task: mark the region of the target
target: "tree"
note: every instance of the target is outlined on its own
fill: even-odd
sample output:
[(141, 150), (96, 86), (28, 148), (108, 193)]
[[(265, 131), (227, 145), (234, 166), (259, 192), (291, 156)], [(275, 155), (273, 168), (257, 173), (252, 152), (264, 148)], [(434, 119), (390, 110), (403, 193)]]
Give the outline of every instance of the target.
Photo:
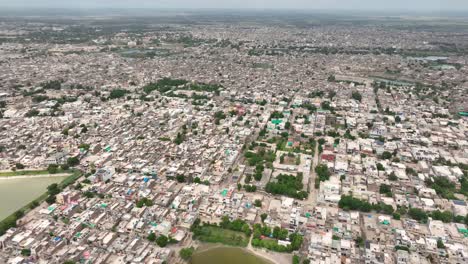
[(46, 198), (46, 202), (49, 204), (52, 204), (56, 202), (56, 197), (55, 195), (51, 195)]
[(154, 234), (153, 232), (149, 234), (147, 238), (149, 241), (154, 242), (156, 241), (156, 237), (155, 232)]
[(353, 91), (352, 93), (352, 97), (351, 95), (352, 99), (359, 101), (360, 103), (362, 99), (362, 95), (357, 91)]
[(439, 238), (437, 241), (437, 248), (441, 249), (445, 249), (445, 246), (442, 240)]
[(424, 222), (426, 221), (428, 217), (426, 213), (422, 210), (418, 208), (411, 208), (410, 210), (409, 208), (408, 214), (411, 218), (415, 220)]
[(391, 196), (392, 194), (391, 188), (390, 186), (385, 184), (381, 184), (379, 189), (379, 193), (382, 194), (386, 194), (384, 195)]
[(176, 180), (180, 183), (186, 182), (185, 181), (185, 176), (183, 175), (177, 175)]
[(260, 216), (261, 218), (262, 224), (268, 216), (266, 213), (262, 213)]
[(382, 159), (387, 159), (387, 160), (392, 158), (392, 153), (388, 152), (389, 151), (384, 151), (382, 154)]
[(29, 249), (22, 249), (21, 252), (22, 257), (23, 256), (27, 256), (28, 258), (31, 254), (31, 250)]
[(161, 247), (165, 247), (168, 243), (168, 237), (164, 236), (165, 235), (160, 235), (156, 240), (156, 244)]
[(377, 170), (380, 171), (385, 171), (385, 170), (384, 166), (380, 163), (378, 163), (377, 166)]
[(285, 129), (288, 130), (290, 129), (291, 125), (291, 124), (288, 120), (285, 124)]
[(16, 169), (23, 169), (26, 167), (24, 165), (20, 163), (16, 163), (15, 165)]
[(48, 194), (51, 195), (55, 195), (61, 192), (60, 188), (57, 183), (54, 183), (50, 185), (47, 188)]
[(321, 181), (325, 181), (329, 180), (330, 174), (330, 173), (326, 164), (318, 164), (320, 165), (316, 166), (315, 171), (319, 177), (320, 182)]
[(76, 155), (75, 157), (71, 157), (67, 159), (67, 165), (71, 167), (73, 167), (79, 165), (80, 161)]
[(56, 174), (58, 171), (58, 165), (54, 164), (50, 164), (49, 166), (48, 164), (47, 170), (49, 174)]
[(257, 207), (261, 207), (262, 205), (262, 204), (261, 200), (257, 199), (254, 201), (254, 205)]
[(397, 181), (398, 179), (398, 178), (393, 170), (389, 175), (388, 179), (391, 181)]
[(191, 248), (185, 248), (181, 249), (179, 253), (180, 257), (186, 261), (190, 260), (195, 250), (193, 247), (189, 247)]
[(300, 260), (299, 256), (295, 255), (293, 255), (292, 262), (292, 264), (300, 264)]
[(124, 97), (128, 92), (129, 94), (129, 91), (124, 89), (114, 89), (110, 92), (109, 99), (118, 99)]

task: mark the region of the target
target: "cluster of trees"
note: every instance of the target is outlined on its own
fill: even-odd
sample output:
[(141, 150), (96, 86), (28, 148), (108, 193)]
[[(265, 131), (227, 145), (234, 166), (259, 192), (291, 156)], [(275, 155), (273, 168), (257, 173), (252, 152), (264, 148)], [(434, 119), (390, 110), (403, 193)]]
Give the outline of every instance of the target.
[(221, 228), (239, 232), (243, 232), (247, 237), (251, 235), (252, 231), (250, 228), (250, 226), (243, 220), (239, 219), (233, 220), (235, 221), (230, 221), (228, 216), (223, 216), (222, 219), (221, 223), (219, 225)]
[(123, 97), (127, 94), (131, 92), (130, 91), (123, 89), (114, 89), (110, 91), (109, 99), (118, 99)]
[(187, 247), (189, 248), (184, 248), (180, 250), (179, 254), (182, 259), (186, 261), (189, 261), (192, 257), (192, 256), (195, 251), (196, 250), (192, 247)]
[(392, 206), (391, 205), (387, 205), (383, 203), (375, 204), (370, 204), (369, 202), (358, 199), (351, 196), (343, 195), (342, 196), (338, 204), (339, 208), (341, 208), (345, 210), (355, 210), (363, 212), (369, 212), (373, 210), (382, 213), (388, 214), (392, 214), (394, 211)]
[(244, 221), (239, 219), (231, 221), (225, 216), (222, 221), (219, 225), (206, 223), (202, 224), (199, 219), (195, 220), (190, 229), (193, 234), (193, 238), (206, 242), (215, 243), (219, 243), (231, 245), (236, 246), (246, 246), (248, 242), (247, 237), (251, 235), (251, 230), (249, 225)]
[(29, 110), (29, 111), (25, 113), (25, 117), (34, 117), (39, 115), (39, 111), (35, 109), (33, 109)]
[(433, 180), (429, 179), (426, 180), (426, 185), (435, 190), (437, 194), (444, 198), (449, 199), (456, 199), (454, 195), (455, 191), (456, 193), (456, 188), (455, 184), (445, 177), (434, 177)]
[[(272, 151), (267, 151), (263, 148), (259, 148), (258, 152), (248, 151), (243, 156), (247, 159), (247, 163), (251, 166), (256, 166), (260, 164), (269, 163), (273, 163), (276, 158), (276, 154)], [(261, 169), (261, 167), (258, 168)]]
[(156, 90), (162, 93), (166, 92), (170, 90), (179, 86), (187, 84), (189, 82), (186, 80), (180, 79), (162, 78), (164, 79), (159, 80), (155, 83), (151, 83), (143, 87), (143, 91), (148, 94)]
[(255, 185), (249, 185), (248, 184), (244, 185), (244, 187), (245, 191), (250, 192), (255, 192), (257, 188)]
[(178, 79), (164, 78), (159, 80), (155, 83), (148, 84), (143, 87), (143, 91), (147, 94), (149, 94), (155, 90), (161, 93), (165, 93), (171, 90), (177, 90), (179, 86), (187, 86), (183, 89), (188, 89), (196, 91), (202, 91), (218, 93), (220, 88), (223, 86), (218, 84), (194, 83), (189, 83), (189, 81), (182, 79)]
[[(288, 235), (288, 230), (277, 227), (273, 228), (273, 230), (269, 227), (265, 225), (255, 224), (253, 228), (253, 233), (252, 246), (257, 247), (261, 247), (266, 248), (273, 251), (280, 252), (291, 252), (297, 250), (301, 247), (303, 240), (303, 236), (297, 233), (293, 233)], [(272, 240), (271, 238), (282, 240), (290, 239), (291, 244), (287, 246), (279, 245), (277, 240)]]
[(70, 167), (66, 164), (59, 165), (55, 164), (50, 164), (49, 166), (48, 164), (47, 170), (49, 174), (55, 174), (61, 171), (67, 171), (69, 168)]
[(200, 181), (202, 180), (198, 177), (195, 177), (193, 181), (195, 183), (206, 185), (210, 185), (210, 182), (208, 180)]
[(277, 119), (284, 118), (284, 117), (283, 113), (276, 111), (274, 111), (270, 116), (270, 120), (275, 119)]
[(61, 85), (62, 81), (60, 80), (50, 80), (52, 81), (45, 82), (41, 84), (42, 88), (47, 90), (50, 89), (55, 90), (59, 90), (61, 89)]
[(406, 215), (411, 218), (418, 221), (423, 222), (423, 223), (427, 221), (428, 217), (448, 223), (451, 222), (464, 223), (468, 224), (468, 214), (466, 217), (462, 216), (454, 216), (452, 212), (446, 211), (441, 211), (437, 210), (430, 213), (428, 213), (421, 209), (417, 208), (411, 208), (407, 210), (406, 208), (402, 207), (395, 211), (391, 205), (381, 203), (377, 204), (371, 204), (365, 201), (360, 200), (351, 196), (343, 195), (338, 203), (339, 207), (345, 210), (355, 210), (363, 212), (377, 211), (377, 212), (390, 215), (393, 215), (393, 218), (399, 220), (402, 215)]
[(382, 194), (383, 194), (388, 197), (392, 197), (392, 193), (391, 186), (390, 186), (386, 184), (381, 184), (379, 188), (379, 193)]
[(266, 184), (265, 191), (276, 195), (285, 195), (293, 198), (300, 199), (307, 199), (308, 193), (302, 190), (303, 186), (302, 182), (303, 176), (301, 172), (297, 176), (281, 174), (276, 177), (276, 182), (270, 182)]
[(315, 168), (315, 174), (316, 172), (318, 177), (315, 180), (315, 184), (317, 188), (317, 183), (320, 187), (320, 182), (324, 181), (328, 181), (330, 178), (330, 171), (328, 171), (328, 168), (326, 164), (320, 164), (316, 167)]
[(73, 167), (79, 165), (80, 163), (80, 161), (78, 157), (76, 155), (75, 157), (71, 157), (67, 159), (67, 163), (66, 163), (69, 167)]
[(144, 206), (150, 207), (153, 206), (153, 201), (145, 197), (144, 197), (140, 199), (136, 202), (136, 207), (141, 208)]
[(224, 119), (226, 118), (226, 114), (222, 111), (219, 111), (215, 112), (214, 116), (215, 120), (215, 124), (218, 125), (220, 124), (220, 120)]
[(177, 241), (175, 239), (168, 237), (164, 235), (161, 235), (157, 237), (155, 233), (151, 232), (147, 237), (148, 240), (152, 242), (156, 242), (157, 245), (161, 247), (166, 247), (168, 244), (177, 243)]

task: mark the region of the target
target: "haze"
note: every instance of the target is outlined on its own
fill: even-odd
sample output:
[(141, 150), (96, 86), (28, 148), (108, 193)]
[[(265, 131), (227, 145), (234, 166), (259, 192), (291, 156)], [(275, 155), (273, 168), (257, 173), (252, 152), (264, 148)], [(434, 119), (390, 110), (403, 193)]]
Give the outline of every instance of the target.
[(179, 0), (100, 0), (101, 1), (84, 0), (20, 0), (12, 2), (11, 0), (0, 0), (0, 6), (6, 7), (55, 8), (182, 8), (195, 9), (199, 8), (256, 9), (298, 9), (302, 10), (307, 9), (311, 10), (328, 9), (355, 10), (382, 10), (425, 11), (464, 11), (468, 10), (468, 1), (464, 0), (395, 0), (391, 1), (385, 0), (291, 0), (287, 1), (281, 0)]

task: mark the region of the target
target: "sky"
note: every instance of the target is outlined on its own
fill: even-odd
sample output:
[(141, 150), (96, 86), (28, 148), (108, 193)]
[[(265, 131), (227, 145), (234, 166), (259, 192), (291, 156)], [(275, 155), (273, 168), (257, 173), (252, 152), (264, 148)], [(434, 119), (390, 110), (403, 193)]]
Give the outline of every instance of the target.
[(59, 8), (174, 8), (201, 9), (210, 8), (233, 9), (288, 9), (311, 10), (328, 10), (332, 9), (349, 10), (379, 10), (384, 11), (393, 10), (416, 11), (468, 11), (468, 0), (0, 0), (0, 7), (33, 7), (48, 8), (52, 7)]

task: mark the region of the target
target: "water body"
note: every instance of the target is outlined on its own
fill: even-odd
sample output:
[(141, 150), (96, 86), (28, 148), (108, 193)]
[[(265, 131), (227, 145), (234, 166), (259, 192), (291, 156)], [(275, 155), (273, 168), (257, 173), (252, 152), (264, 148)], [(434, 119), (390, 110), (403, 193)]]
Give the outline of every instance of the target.
[(0, 179), (0, 220), (4, 220), (3, 219), (34, 200), (46, 192), (48, 185), (61, 182), (66, 176), (62, 177), (44, 177), (24, 178), (20, 178)]
[(246, 250), (241, 248), (229, 247), (225, 247), (214, 247), (194, 254), (191, 261), (191, 264), (269, 264), (272, 263), (268, 261), (250, 253)]

